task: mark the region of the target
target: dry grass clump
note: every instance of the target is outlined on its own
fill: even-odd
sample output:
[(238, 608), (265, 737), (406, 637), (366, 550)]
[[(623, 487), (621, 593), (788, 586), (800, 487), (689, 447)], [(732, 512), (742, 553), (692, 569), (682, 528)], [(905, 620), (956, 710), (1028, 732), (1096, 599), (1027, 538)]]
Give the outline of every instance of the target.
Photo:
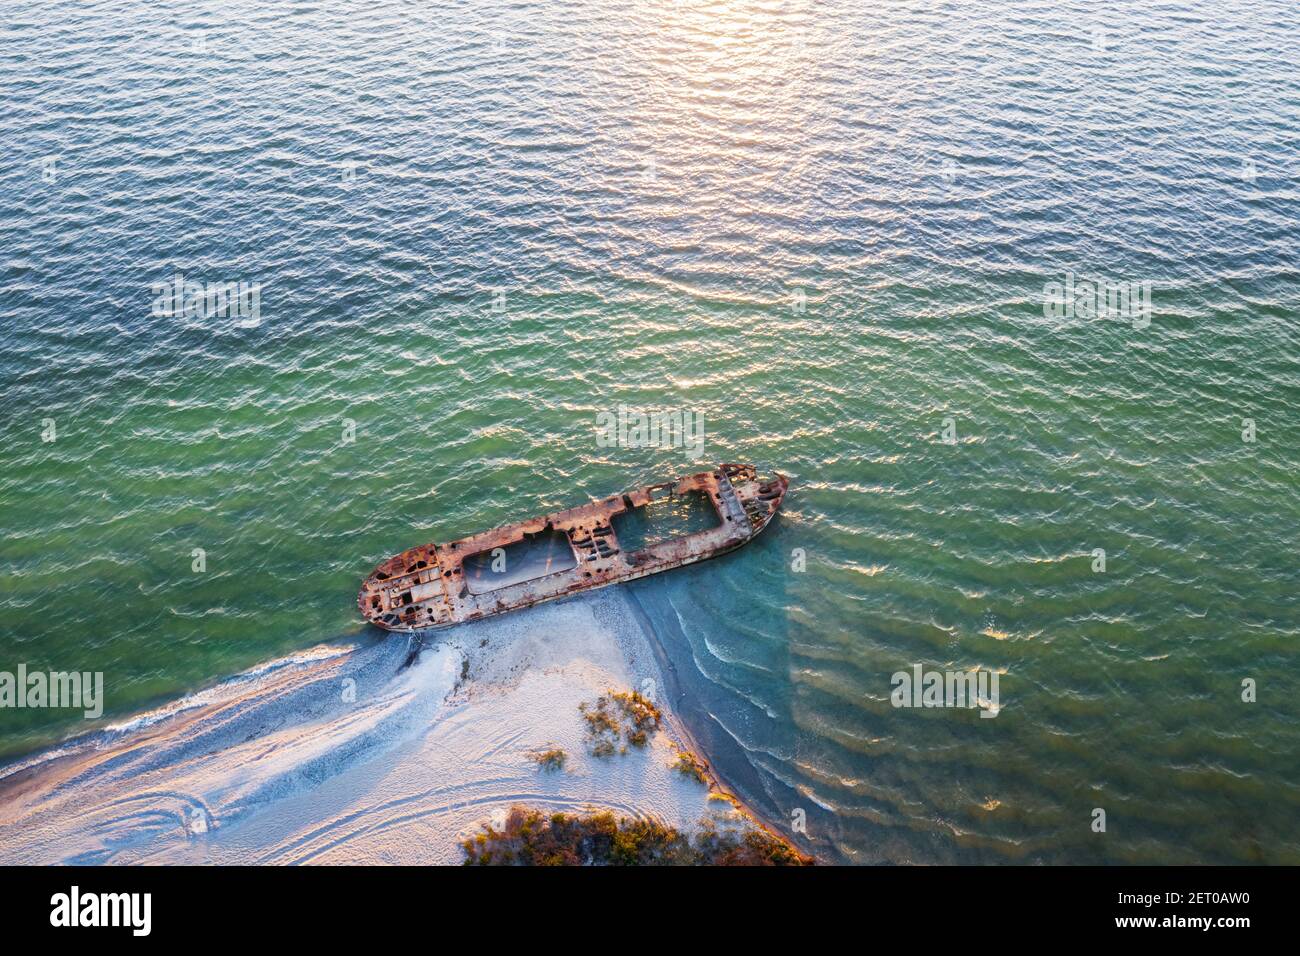
[(706, 783), (705, 772), (708, 766), (692, 753), (686, 750), (679, 749), (675, 761), (672, 766), (678, 773), (702, 783)]
[(636, 691), (620, 692), (610, 691), (598, 697), (594, 703), (583, 702), (578, 706), (587, 725), (587, 735), (591, 753), (599, 758), (609, 756), (617, 751), (625, 755), (628, 746), (644, 747), (653, 733), (660, 728), (662, 714), (653, 703)]
[(548, 771), (562, 770), (568, 757), (563, 749), (556, 748), (534, 752), (530, 755), (531, 759), (538, 764), (540, 769)]

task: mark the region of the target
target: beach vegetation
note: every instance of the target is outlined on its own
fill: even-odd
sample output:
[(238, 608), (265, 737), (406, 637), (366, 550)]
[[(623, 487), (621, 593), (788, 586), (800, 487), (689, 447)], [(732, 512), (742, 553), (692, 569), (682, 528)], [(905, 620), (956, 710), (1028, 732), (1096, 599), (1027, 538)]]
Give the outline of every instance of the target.
[(530, 755), (532, 760), (543, 770), (550, 771), (562, 770), (567, 759), (567, 755), (564, 750), (557, 748), (553, 748), (534, 752)]
[(682, 749), (678, 749), (676, 759), (672, 766), (678, 773), (702, 783), (707, 783), (705, 773), (707, 766), (702, 760), (689, 751)]
[(653, 820), (618, 818), (608, 811), (583, 815), (556, 813), (547, 816), (538, 811), (514, 806), (500, 829), (489, 824), (476, 838), (463, 841), (466, 865), (574, 866), (579, 865), (692, 865), (767, 866), (810, 865), (815, 861), (782, 839), (760, 828), (720, 829), (710, 820), (702, 820), (698, 832), (690, 834)]
[(592, 754), (598, 757), (610, 756), (616, 752), (626, 755), (629, 747), (644, 748), (651, 735), (659, 729), (662, 721), (661, 711), (648, 699), (637, 691), (617, 692), (611, 690), (590, 703), (584, 701), (578, 707), (585, 721), (589, 746)]

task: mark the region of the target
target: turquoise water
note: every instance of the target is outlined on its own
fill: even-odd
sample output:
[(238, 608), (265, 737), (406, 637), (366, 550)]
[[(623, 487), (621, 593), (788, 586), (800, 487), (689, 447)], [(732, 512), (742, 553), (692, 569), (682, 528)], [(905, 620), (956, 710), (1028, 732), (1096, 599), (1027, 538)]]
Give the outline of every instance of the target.
[[(688, 691), (687, 716), (738, 790), (776, 820), (805, 811), (809, 842), (829, 858), (857, 862), (1300, 862), (1300, 685), (1291, 662), (1300, 626), (1300, 386), (1295, 158), (1300, 101), (1292, 4), (1173, 2), (1136, 10), (1097, 3), (515, 3), (235, 6), (106, 2), (9, 4), (0, 31), (0, 383), (0, 668), (104, 671), (109, 717), (136, 713), (278, 655), (363, 632), (354, 601), (361, 578), (388, 554), (728, 460), (791, 476), (786, 510), (759, 541), (732, 556), (633, 586)], [(999, 671), (1001, 714), (890, 707), (891, 674), (914, 666)], [(1043, 287), (1067, 275), (1153, 284), (1150, 323), (1046, 318)], [(596, 415), (622, 406), (692, 411), (706, 421), (705, 452), (598, 445)], [(260, 282), (260, 321), (153, 314), (154, 286), (180, 273), (197, 282)], [(0, 710), (0, 755), (17, 756), (85, 728), (68, 710)], [(1105, 835), (1090, 830), (1096, 807), (1108, 811)], [(1257, 681), (1258, 702), (1240, 700), (1244, 678)]]

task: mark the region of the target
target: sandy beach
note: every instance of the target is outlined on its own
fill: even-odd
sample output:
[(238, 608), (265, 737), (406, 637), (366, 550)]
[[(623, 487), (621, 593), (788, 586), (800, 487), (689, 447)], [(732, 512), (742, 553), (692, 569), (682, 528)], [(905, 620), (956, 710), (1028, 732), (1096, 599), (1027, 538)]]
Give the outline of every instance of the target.
[[(686, 733), (669, 706), (659, 663), (624, 594), (616, 589), (436, 634), (408, 668), (406, 639), (365, 635), (349, 645), (327, 645), (253, 670), (171, 705), (15, 764), (0, 777), (0, 863), (455, 864), (464, 858), (459, 842), (520, 804), (549, 812), (607, 810), (692, 830), (706, 816), (725, 826), (752, 826), (727, 799), (671, 767)], [(592, 756), (579, 706), (612, 689), (641, 691), (664, 711), (664, 725), (644, 746), (604, 757)], [(563, 770), (541, 770), (532, 755), (556, 747), (566, 754)]]

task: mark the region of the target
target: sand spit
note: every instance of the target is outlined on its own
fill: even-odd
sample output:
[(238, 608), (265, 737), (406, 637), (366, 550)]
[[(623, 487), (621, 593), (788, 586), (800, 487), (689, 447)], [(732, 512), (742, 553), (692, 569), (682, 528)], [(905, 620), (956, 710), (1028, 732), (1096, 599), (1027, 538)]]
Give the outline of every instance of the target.
[[(452, 864), (462, 862), (461, 841), (489, 821), (500, 823), (513, 805), (568, 812), (605, 810), (692, 830), (706, 816), (726, 827), (750, 827), (749, 819), (708, 787), (672, 769), (685, 735), (668, 705), (656, 656), (624, 597), (615, 589), (442, 633), (405, 669), (406, 640), (362, 635), (353, 647), (325, 647), (281, 665), (259, 669), (162, 710), (22, 762), (0, 776), (0, 863)], [(664, 726), (642, 747), (604, 757), (593, 757), (579, 705), (611, 690), (638, 690), (664, 711)], [(532, 755), (551, 748), (565, 751), (563, 770), (541, 770)]]

